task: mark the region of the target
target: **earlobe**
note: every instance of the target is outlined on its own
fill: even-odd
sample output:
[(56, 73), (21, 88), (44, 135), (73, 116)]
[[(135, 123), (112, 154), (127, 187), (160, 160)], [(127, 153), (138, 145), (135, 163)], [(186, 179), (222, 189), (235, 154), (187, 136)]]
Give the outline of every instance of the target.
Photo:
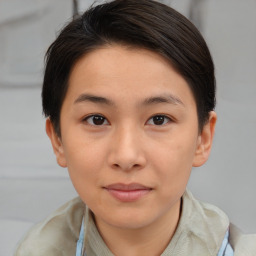
[(62, 167), (67, 167), (66, 160), (64, 152), (62, 143), (60, 138), (56, 133), (52, 123), (50, 119), (48, 118), (46, 121), (46, 132), (51, 142), (54, 153), (56, 157), (57, 163)]
[(209, 119), (207, 123), (204, 126), (201, 133), (198, 137), (198, 141), (196, 150), (193, 163), (193, 167), (198, 167), (202, 165), (208, 160), (212, 146), (216, 123), (217, 119), (217, 114), (213, 111), (212, 110), (209, 114)]

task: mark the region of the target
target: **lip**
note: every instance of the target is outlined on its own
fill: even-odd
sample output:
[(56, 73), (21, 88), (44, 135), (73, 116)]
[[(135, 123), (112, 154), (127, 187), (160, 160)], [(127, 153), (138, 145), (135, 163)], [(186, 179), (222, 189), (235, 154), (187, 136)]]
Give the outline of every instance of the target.
[(124, 183), (117, 183), (113, 184), (103, 187), (108, 193), (116, 199), (123, 202), (131, 202), (136, 201), (140, 199), (145, 196), (152, 191), (152, 188), (148, 187), (138, 183), (122, 184)]

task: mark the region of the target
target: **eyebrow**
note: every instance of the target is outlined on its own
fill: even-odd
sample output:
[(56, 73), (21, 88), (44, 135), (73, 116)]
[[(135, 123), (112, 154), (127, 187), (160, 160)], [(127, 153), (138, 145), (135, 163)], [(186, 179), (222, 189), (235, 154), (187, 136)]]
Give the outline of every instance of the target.
[(114, 105), (113, 101), (112, 101), (108, 99), (103, 97), (90, 94), (81, 94), (75, 101), (74, 103), (77, 104), (75, 103), (90, 102), (106, 105)]
[(143, 101), (142, 105), (149, 105), (153, 104), (166, 103), (176, 105), (181, 105), (185, 106), (181, 99), (171, 94), (165, 94), (161, 95), (147, 98)]
[[(162, 94), (164, 95), (153, 96), (145, 99), (140, 105), (152, 105), (162, 103), (166, 103), (174, 105), (183, 105), (184, 107), (184, 103), (177, 97), (171, 94)], [(74, 102), (75, 104), (85, 102), (89, 102), (106, 105), (113, 106), (115, 106), (115, 103), (111, 100), (103, 97), (90, 94), (81, 94)]]

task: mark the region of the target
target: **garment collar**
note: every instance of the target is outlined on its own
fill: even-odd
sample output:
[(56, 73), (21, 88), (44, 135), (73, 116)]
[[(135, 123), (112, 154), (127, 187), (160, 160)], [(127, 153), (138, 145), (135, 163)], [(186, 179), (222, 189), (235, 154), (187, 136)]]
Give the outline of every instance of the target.
[[(217, 255), (219, 249), (221, 245), (226, 232), (229, 226), (229, 221), (227, 216), (218, 208), (210, 204), (199, 202), (201, 201), (196, 200), (190, 192), (187, 189), (182, 197), (182, 207), (181, 216), (175, 233), (167, 247), (161, 256), (165, 256), (174, 255), (178, 256), (197, 255)], [(93, 215), (90, 210), (86, 207), (84, 220), (85, 232), (85, 241), (86, 255), (89, 256), (99, 255), (104, 256), (114, 256), (108, 248), (99, 233), (94, 221)]]

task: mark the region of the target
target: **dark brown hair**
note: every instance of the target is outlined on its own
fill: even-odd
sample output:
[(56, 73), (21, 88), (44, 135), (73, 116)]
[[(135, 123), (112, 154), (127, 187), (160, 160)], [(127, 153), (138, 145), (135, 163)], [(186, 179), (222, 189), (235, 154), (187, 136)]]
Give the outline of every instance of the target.
[(214, 65), (208, 48), (202, 36), (195, 26), (185, 17), (173, 9), (156, 1), (148, 0), (116, 0), (92, 7), (83, 14), (68, 24), (61, 32), (57, 38), (51, 45), (46, 54), (46, 63), (42, 93), (43, 111), (46, 117), (50, 118), (54, 126), (56, 133), (60, 136), (61, 132), (60, 125), (60, 115), (61, 107), (67, 91), (68, 85), (68, 81), (72, 68), (79, 59), (87, 53), (105, 45), (116, 44), (121, 44), (138, 48), (143, 48), (156, 52), (168, 60), (172, 65), (183, 77), (187, 82), (190, 87), (195, 99), (197, 107), (199, 130), (201, 130), (203, 126), (208, 120), (209, 112), (215, 108), (215, 86)]

